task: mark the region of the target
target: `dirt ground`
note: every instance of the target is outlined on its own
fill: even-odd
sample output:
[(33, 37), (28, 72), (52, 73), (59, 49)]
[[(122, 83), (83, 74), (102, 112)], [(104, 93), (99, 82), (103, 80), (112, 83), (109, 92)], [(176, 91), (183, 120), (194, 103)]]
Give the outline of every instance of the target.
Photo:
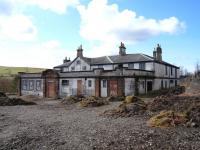
[[(119, 150), (117, 149), (153, 150), (157, 149), (162, 150), (200, 150), (200, 128), (189, 128), (185, 126), (179, 126), (167, 128), (155, 128), (147, 126), (147, 120), (149, 119), (149, 115), (139, 115), (128, 117), (117, 117), (119, 118), (106, 117), (101, 115), (104, 111), (118, 107), (121, 102), (111, 102), (107, 105), (96, 107), (82, 108), (77, 104), (64, 105), (60, 100), (47, 100), (39, 99), (39, 100), (33, 99), (39, 105), (21, 106), (0, 106), (0, 150), (9, 150), (13, 149), (20, 150), (62, 150), (71, 149), (77, 150), (114, 149)], [(185, 94), (193, 95), (194, 94), (198, 94), (200, 90), (200, 85), (196, 81), (188, 85)]]
[(159, 129), (161, 128), (151, 128), (147, 126), (146, 121), (147, 119), (143, 116), (138, 116), (127, 118), (118, 118), (116, 119), (99, 116), (99, 114), (106, 110), (118, 106), (120, 102), (112, 102), (108, 105), (94, 108), (81, 108), (76, 104), (66, 106), (55, 100), (44, 101), (40, 100), (37, 105), (27, 106), (0, 106), (0, 150), (14, 149), (21, 150), (30, 149), (37, 150), (72, 149), (76, 150), (83, 149), (150, 149), (184, 149), (200, 149), (200, 128), (192, 128), (180, 127)]

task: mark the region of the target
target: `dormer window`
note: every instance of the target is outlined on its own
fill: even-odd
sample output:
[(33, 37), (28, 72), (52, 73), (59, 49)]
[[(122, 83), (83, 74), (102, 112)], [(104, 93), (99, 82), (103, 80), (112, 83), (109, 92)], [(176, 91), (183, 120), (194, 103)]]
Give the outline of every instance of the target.
[(78, 59), (76, 62), (77, 65), (80, 65), (81, 63), (80, 59), (79, 61)]

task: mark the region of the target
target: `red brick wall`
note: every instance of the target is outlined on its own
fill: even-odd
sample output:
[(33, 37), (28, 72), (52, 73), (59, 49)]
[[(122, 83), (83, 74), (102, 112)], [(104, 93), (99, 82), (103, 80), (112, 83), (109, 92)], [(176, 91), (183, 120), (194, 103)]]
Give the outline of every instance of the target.
[(95, 96), (100, 97), (100, 79), (96, 78), (98, 79), (95, 79)]

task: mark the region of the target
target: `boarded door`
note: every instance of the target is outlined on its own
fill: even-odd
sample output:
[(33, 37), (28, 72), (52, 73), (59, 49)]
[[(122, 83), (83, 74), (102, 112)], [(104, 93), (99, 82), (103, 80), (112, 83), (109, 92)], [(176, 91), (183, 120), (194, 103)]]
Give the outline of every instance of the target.
[(117, 96), (117, 80), (110, 80), (110, 87), (109, 85), (110, 89), (110, 96)]
[(77, 80), (77, 95), (82, 95), (82, 80)]
[(52, 81), (48, 81), (47, 86), (47, 97), (52, 98), (54, 98), (56, 96), (55, 83)]

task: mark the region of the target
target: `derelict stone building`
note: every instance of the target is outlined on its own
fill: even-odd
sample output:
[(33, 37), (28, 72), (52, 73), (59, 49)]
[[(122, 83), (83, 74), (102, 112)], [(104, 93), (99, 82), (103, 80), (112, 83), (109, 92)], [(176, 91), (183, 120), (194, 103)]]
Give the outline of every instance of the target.
[(73, 95), (82, 95), (95, 96), (106, 97), (111, 96), (134, 95), (148, 93), (149, 91), (162, 89), (163, 88), (169, 88), (178, 85), (179, 75), (179, 67), (173, 65), (162, 60), (162, 49), (159, 43), (153, 52), (153, 57), (143, 54), (127, 54), (125, 45), (122, 42), (119, 48), (119, 54), (117, 55), (89, 58), (84, 56), (82, 46), (77, 49), (77, 57), (71, 61), (65, 58), (62, 65), (56, 66), (52, 69), (46, 70), (40, 73), (19, 73), (20, 78), (19, 91), (19, 95), (38, 95), (44, 97), (61, 97)]

